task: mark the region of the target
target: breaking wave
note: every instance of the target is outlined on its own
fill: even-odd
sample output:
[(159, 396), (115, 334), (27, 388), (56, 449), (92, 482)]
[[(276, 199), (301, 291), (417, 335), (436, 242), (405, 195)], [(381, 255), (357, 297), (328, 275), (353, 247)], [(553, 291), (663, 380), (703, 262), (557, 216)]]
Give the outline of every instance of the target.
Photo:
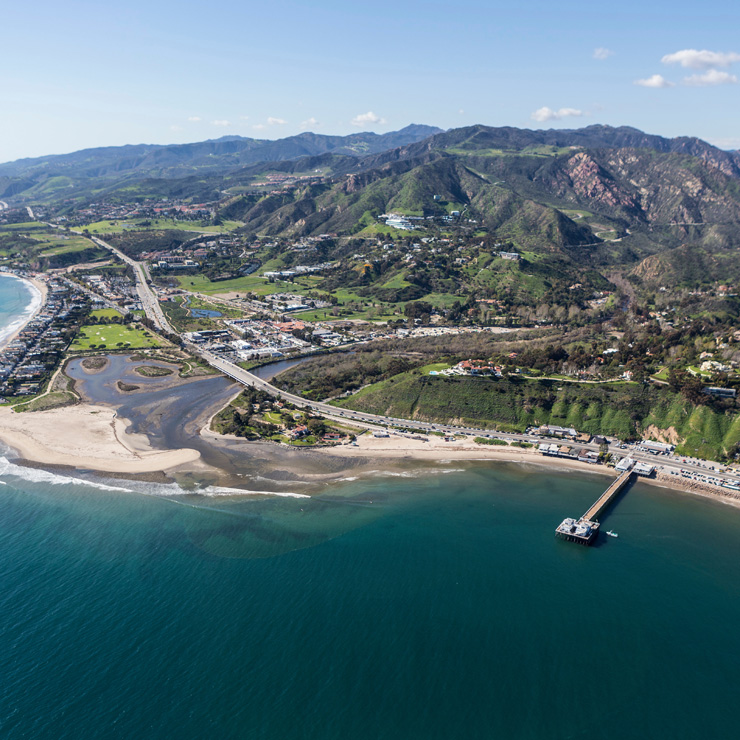
[(30, 468), (14, 464), (5, 457), (0, 457), (0, 476), (10, 476), (33, 483), (42, 483), (50, 485), (81, 485), (109, 491), (132, 492), (133, 489), (110, 485), (94, 481), (68, 476), (37, 468)]

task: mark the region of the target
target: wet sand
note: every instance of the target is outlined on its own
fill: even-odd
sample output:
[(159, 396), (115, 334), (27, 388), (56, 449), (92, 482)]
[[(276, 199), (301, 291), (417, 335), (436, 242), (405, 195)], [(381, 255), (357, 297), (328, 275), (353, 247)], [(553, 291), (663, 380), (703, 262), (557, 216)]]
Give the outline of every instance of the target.
[[(129, 355), (109, 355), (103, 368), (84, 368), (81, 357), (70, 361), (65, 370), (83, 400), (79, 405), (47, 411), (16, 413), (8, 409), (0, 410), (0, 438), (30, 462), (133, 476), (164, 471), (177, 481), (232, 487), (237, 486), (278, 491), (298, 485), (319, 490), (329, 481), (342, 477), (347, 471), (365, 467), (362, 461), (329, 458), (313, 450), (305, 451), (268, 442), (247, 442), (243, 439), (223, 437), (206, 431), (212, 416), (227, 404), (242, 388), (223, 376), (210, 376), (182, 379), (177, 375), (177, 365), (140, 358), (132, 361)], [(143, 364), (174, 369), (172, 375), (157, 377), (141, 376), (135, 369)], [(127, 386), (136, 386), (136, 390), (121, 390), (119, 380)]]
[[(244, 439), (210, 432), (210, 419), (242, 389), (223, 375), (180, 379), (175, 365), (123, 355), (110, 355), (104, 368), (84, 369), (81, 359), (72, 360), (65, 371), (74, 381), (84, 403), (51, 411), (16, 413), (0, 408), (0, 439), (33, 463), (70, 467), (137, 477), (155, 474), (159, 480), (165, 471), (169, 478), (185, 484), (201, 484), (278, 491), (299, 487), (308, 494), (321, 491), (333, 481), (381, 473), (433, 471), (448, 463), (504, 462), (531, 465), (552, 470), (575, 470), (614, 477), (612, 468), (559, 458), (544, 458), (533, 448), (479, 445), (467, 437), (449, 442), (432, 435), (425, 441), (401, 435), (378, 439), (367, 433), (358, 437), (356, 445), (346, 444), (323, 448), (295, 448), (271, 442), (249, 442)], [(649, 483), (711, 497), (735, 505), (740, 505), (736, 492), (660, 473)], [(145, 377), (134, 370), (144, 364), (175, 369), (171, 376)], [(121, 391), (118, 381), (137, 386), (135, 391)]]

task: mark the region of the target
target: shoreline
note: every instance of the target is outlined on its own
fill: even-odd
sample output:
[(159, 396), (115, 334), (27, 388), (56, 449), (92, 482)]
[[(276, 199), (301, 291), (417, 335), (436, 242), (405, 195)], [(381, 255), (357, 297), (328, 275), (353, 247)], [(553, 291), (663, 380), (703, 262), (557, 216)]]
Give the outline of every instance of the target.
[[(200, 459), (198, 450), (188, 448), (160, 450), (153, 448), (145, 435), (126, 433), (129, 422), (118, 416), (114, 410), (108, 407), (82, 403), (72, 406), (45, 411), (17, 413), (8, 408), (0, 409), (0, 441), (16, 451), (22, 459), (37, 463), (70, 467), (101, 472), (128, 473), (134, 474), (163, 472)], [(55, 432), (59, 429), (68, 429), (68, 433), (62, 438)]]
[(5, 276), (13, 278), (21, 281), (30, 287), (32, 296), (31, 302), (25, 310), (23, 315), (16, 321), (16, 325), (12, 324), (6, 328), (10, 330), (6, 336), (0, 336), (0, 351), (6, 348), (38, 314), (42, 310), (46, 303), (48, 292), (48, 288), (45, 282), (39, 278), (23, 277), (17, 275), (11, 272), (0, 272), (0, 277)]
[[(342, 445), (317, 449), (320, 454), (372, 460), (415, 460), (440, 463), (459, 462), (504, 462), (534, 466), (550, 470), (586, 472), (617, 478), (617, 473), (610, 467), (555, 457), (544, 457), (532, 448), (516, 448), (500, 446), (482, 447), (466, 439), (443, 443), (440, 438), (431, 437), (429, 442), (399, 437), (375, 438), (363, 435), (357, 438), (358, 446)], [(662, 488), (701, 496), (728, 505), (740, 507), (740, 493), (735, 491), (675, 476), (656, 470), (655, 477), (638, 479), (642, 482)]]
[[(159, 474), (188, 465), (194, 470), (204, 466), (200, 450), (185, 446), (175, 449), (156, 449), (146, 434), (127, 433), (132, 422), (117, 414), (116, 407), (99, 403), (83, 402), (76, 405), (42, 411), (17, 413), (8, 407), (0, 408), (0, 441), (15, 451), (20, 459), (34, 466), (61, 466), (68, 470), (76, 468), (102, 473), (116, 473), (121, 477)], [(323, 447), (297, 448), (271, 443), (270, 460), (295, 470), (296, 479), (309, 483), (323, 481), (328, 484), (352, 477), (361, 477), (371, 469), (374, 474), (385, 468), (416, 463), (429, 474), (434, 474), (433, 464), (497, 462), (533, 466), (546, 472), (569, 471), (617, 477), (613, 468), (557, 457), (543, 457), (533, 448), (475, 444), (469, 437), (447, 442), (440, 437), (430, 436), (424, 440), (395, 434), (388, 437), (376, 437), (362, 433), (355, 443)], [(697, 495), (740, 508), (740, 493), (656, 470), (656, 477), (641, 479), (651, 485)], [(222, 405), (217, 410), (198, 420), (197, 435), (217, 448), (219, 441), (231, 443), (239, 441), (243, 452), (259, 456), (260, 442), (251, 443), (230, 435), (222, 435), (210, 430), (210, 422)], [(308, 472), (305, 464), (295, 465), (302, 454), (310, 454), (314, 463), (323, 458), (326, 467), (334, 470)], [(67, 430), (63, 437), (56, 433), (59, 429)], [(292, 457), (282, 460), (281, 452)]]

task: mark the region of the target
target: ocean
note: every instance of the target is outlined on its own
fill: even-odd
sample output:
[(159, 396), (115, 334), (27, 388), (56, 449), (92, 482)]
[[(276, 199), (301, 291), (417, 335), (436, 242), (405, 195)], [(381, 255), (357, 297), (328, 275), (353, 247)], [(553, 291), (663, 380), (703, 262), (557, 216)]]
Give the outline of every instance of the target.
[(740, 510), (691, 495), (637, 482), (605, 517), (604, 527), (620, 533), (589, 549), (557, 540), (553, 530), (564, 517), (581, 515), (607, 484), (604, 476), (506, 464), (440, 464), (351, 476), (307, 498), (298, 483), (280, 495), (233, 496), (233, 490), (211, 485), (190, 493), (173, 484), (88, 479), (14, 465), (8, 452), (0, 450), (0, 735), (4, 740), (129, 739), (369, 740), (635, 738), (735, 737), (740, 615)]
[(30, 315), (34, 313), (41, 303), (41, 295), (33, 285), (12, 275), (0, 272), (0, 345), (27, 320)]
[(0, 702), (0, 735), (4, 738), (247, 738), (336, 740), (347, 738), (685, 738), (734, 736), (740, 648), (739, 510), (677, 492), (638, 483), (626, 493), (604, 523), (621, 535), (588, 549), (555, 539), (554, 528), (564, 516), (582, 513), (605, 485), (603, 476), (561, 473), (555, 476), (513, 465), (442, 466), (420, 474), (375, 475), (333, 485), (315, 498), (185, 494), (173, 485), (109, 481), (101, 487), (0, 462)]

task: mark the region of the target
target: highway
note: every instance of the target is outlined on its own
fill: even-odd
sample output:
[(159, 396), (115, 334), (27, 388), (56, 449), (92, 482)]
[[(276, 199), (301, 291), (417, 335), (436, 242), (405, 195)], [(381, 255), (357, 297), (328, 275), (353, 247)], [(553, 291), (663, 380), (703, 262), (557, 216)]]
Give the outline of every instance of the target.
[(146, 315), (160, 331), (172, 334), (178, 334), (167, 320), (157, 298), (149, 284), (150, 276), (144, 263), (134, 260), (118, 249), (96, 236), (91, 237), (94, 243), (112, 252), (121, 260), (133, 268), (136, 280), (137, 292)]
[[(423, 433), (438, 432), (498, 439), (508, 442), (526, 442), (532, 444), (547, 442), (566, 444), (568, 440), (543, 438), (526, 434), (501, 432), (485, 429), (396, 418), (337, 408), (325, 403), (309, 400), (284, 391), (233, 363), (191, 343), (185, 343), (185, 347), (193, 354), (201, 358), (215, 369), (243, 385), (256, 388), (301, 408), (306, 408), (332, 418), (380, 428), (395, 427), (410, 429)], [(688, 459), (678, 455), (656, 455), (638, 449), (638, 443), (622, 447), (615, 439), (610, 442), (610, 450), (614, 453), (656, 466), (664, 472), (680, 476), (682, 470), (688, 471), (693, 475), (707, 475), (726, 482), (733, 482), (740, 478), (740, 471), (720, 472), (723, 468), (719, 463)], [(137, 283), (137, 290), (146, 314), (159, 329), (174, 335), (179, 335), (168, 322), (148, 281), (149, 277), (145, 266), (97, 237), (92, 237), (93, 241), (100, 246), (109, 250), (133, 268)], [(599, 445), (591, 443), (577, 446), (599, 452)]]

